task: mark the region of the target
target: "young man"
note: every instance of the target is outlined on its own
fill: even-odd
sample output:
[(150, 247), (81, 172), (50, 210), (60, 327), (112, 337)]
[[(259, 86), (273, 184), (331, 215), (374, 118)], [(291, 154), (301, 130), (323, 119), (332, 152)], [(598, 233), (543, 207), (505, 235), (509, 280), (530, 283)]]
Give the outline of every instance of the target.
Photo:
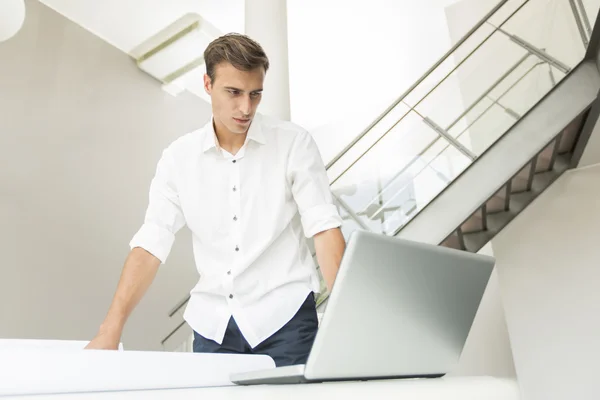
[(309, 133), (293, 124), (268, 118), (257, 114), (269, 61), (260, 45), (244, 35), (228, 34), (213, 41), (204, 52), (207, 73), (204, 77), (204, 86), (212, 101), (212, 119), (205, 127), (181, 137), (164, 150), (150, 187), (149, 203), (144, 223), (130, 243), (132, 249), (126, 260), (114, 299), (96, 337), (86, 347), (97, 349), (116, 349), (126, 320), (152, 282), (160, 264), (166, 262), (177, 231), (187, 224), (192, 233), (195, 259), (200, 278), (191, 295), (184, 317), (194, 331), (194, 352), (250, 353), (271, 355), (278, 366), (305, 363), (317, 330), (317, 319), (314, 295), (319, 289), (318, 275), (305, 238), (314, 237), (317, 259), (327, 286), (331, 289), (346, 245), (339, 228), (342, 221), (333, 202), (325, 169), (316, 145)]

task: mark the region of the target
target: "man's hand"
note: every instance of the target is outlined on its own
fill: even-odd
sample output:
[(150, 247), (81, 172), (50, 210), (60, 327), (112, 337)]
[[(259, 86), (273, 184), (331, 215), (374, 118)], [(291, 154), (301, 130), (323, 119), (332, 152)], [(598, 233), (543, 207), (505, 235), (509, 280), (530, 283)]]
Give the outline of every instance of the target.
[(84, 348), (89, 349), (110, 349), (114, 350), (118, 349), (121, 335), (126, 321), (130, 314), (141, 299), (154, 279), (160, 264), (160, 260), (142, 248), (136, 247), (129, 254), (126, 261), (111, 305), (103, 323), (102, 323), (96, 337)]
[(92, 341), (89, 342), (85, 349), (106, 350), (118, 350), (120, 339), (120, 335), (106, 331), (99, 331)]

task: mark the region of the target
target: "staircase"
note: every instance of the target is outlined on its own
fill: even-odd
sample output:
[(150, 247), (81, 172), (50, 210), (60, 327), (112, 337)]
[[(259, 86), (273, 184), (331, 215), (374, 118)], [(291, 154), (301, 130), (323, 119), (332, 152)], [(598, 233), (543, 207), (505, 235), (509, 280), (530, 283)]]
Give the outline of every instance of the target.
[[(345, 222), (343, 230), (346, 237), (357, 228), (445, 246), (476, 253), (566, 170), (576, 165), (598, 116), (597, 99), (600, 82), (596, 60), (599, 33), (595, 25), (598, 7), (594, 8), (593, 21), (589, 19), (590, 6), (573, 0), (502, 0), (406, 92), (327, 165), (333, 193)], [(561, 41), (543, 39), (538, 33), (548, 27)], [(556, 13), (546, 12), (554, 6)]]
[(582, 129), (590, 111), (584, 113), (576, 118), (522, 168), (516, 175), (505, 182), (501, 189), (485, 202), (447, 238), (440, 245), (476, 253), (495, 236), (514, 218), (522, 211), (555, 180), (572, 165), (575, 160), (574, 153), (581, 137)]

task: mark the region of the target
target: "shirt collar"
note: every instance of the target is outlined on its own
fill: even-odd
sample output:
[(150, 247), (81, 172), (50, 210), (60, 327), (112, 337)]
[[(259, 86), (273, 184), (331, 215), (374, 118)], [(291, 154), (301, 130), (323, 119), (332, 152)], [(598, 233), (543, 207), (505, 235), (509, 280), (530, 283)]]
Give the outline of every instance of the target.
[[(215, 147), (219, 151), (221, 151), (214, 128), (212, 115), (209, 121), (203, 130), (202, 147), (202, 152), (206, 152)], [(257, 113), (254, 117), (247, 134), (246, 142), (252, 140), (262, 145), (266, 144), (266, 139), (262, 129), (261, 116)]]
[(250, 126), (247, 137), (251, 140), (263, 145), (266, 144), (266, 139), (263, 130), (262, 118), (260, 114), (256, 113)]

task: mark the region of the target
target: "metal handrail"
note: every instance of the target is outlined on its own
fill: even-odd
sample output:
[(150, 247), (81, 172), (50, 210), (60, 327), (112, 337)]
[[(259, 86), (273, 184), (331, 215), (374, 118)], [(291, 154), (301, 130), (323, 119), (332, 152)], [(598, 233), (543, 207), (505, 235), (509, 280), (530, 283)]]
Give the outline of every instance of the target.
[[(503, 108), (508, 112), (506, 108), (498, 102), (537, 67), (547, 63), (544, 61), (540, 61), (531, 66), (519, 79), (514, 82), (506, 89), (500, 95), (496, 100), (492, 99), (492, 104), (485, 109), (480, 115), (456, 136), (456, 141), (474, 124), (482, 117), (486, 114), (493, 104), (496, 104)], [(372, 198), (373, 199), (356, 214), (359, 215), (367, 209), (379, 196), (387, 191), (393, 184), (396, 178), (400, 176), (410, 168), (419, 157), (432, 147), (431, 146), (439, 139), (436, 138), (416, 156), (398, 173), (389, 181), (378, 195)], [(484, 94), (473, 103), (470, 108), (471, 109), (483, 99), (483, 97), (489, 97), (489, 93), (498, 86), (499, 83), (509, 75), (505, 74), (502, 79), (498, 80), (489, 88), (484, 93)], [(518, 61), (509, 71), (513, 72), (531, 55), (528, 53)], [(435, 157), (433, 157), (430, 161), (417, 172), (415, 176), (419, 175), (424, 169), (428, 167), (431, 162)], [(439, 155), (449, 147), (451, 143), (447, 143), (440, 151)], [(405, 184), (397, 192), (402, 192), (409, 184)], [(456, 120), (449, 126), (454, 126), (458, 120)], [(373, 214), (376, 214), (381, 211), (379, 209)], [(388, 200), (382, 207), (389, 203)], [(465, 116), (462, 114), (461, 118)], [(393, 194), (392, 200), (395, 196)]]
[(531, 55), (531, 53), (526, 53), (523, 57), (516, 62), (511, 68), (498, 79), (483, 93), (468, 107), (456, 118), (445, 128), (448, 132), (452, 128), (475, 107), (499, 85), (505, 79), (513, 72), (523, 64)]
[[(470, 51), (468, 55), (458, 63), (432, 88), (418, 101), (396, 122), (380, 137), (372, 144), (357, 158), (331, 181), (330, 185), (334, 184), (356, 164), (391, 131), (411, 112), (414, 112), (416, 108), (434, 91), (442, 84), (465, 62), (492, 37), (492, 35), (500, 30), (502, 26), (521, 10), (524, 6), (528, 4), (530, 0), (526, 0), (515, 10), (497, 27), (493, 27), (493, 31), (486, 36), (474, 49)], [(345, 150), (347, 152), (379, 122), (387, 115), (382, 115), (379, 119), (370, 126), (366, 132), (365, 130), (361, 137), (356, 138)], [(404, 102), (402, 97), (399, 102), (395, 103), (392, 107), (389, 108), (390, 111), (394, 108), (401, 102)], [(408, 95), (418, 83), (405, 94)], [(339, 155), (338, 160), (344, 155)], [(483, 21), (484, 24), (489, 22)]]
[(592, 29), (588, 15), (582, 0), (577, 0), (577, 3), (579, 7), (579, 10), (581, 14), (581, 18), (589, 38), (590, 36), (591, 38), (592, 30)]
[(515, 43), (534, 55), (548, 63), (561, 71), (566, 74), (567, 74), (571, 71), (570, 67), (559, 60), (548, 54), (545, 50), (539, 49), (522, 38), (518, 36), (505, 31), (506, 30), (501, 29), (502, 24), (496, 28), (492, 23), (486, 22), (493, 28), (506, 36)]
[(417, 87), (426, 79), (464, 43), (500, 9), (510, 0), (502, 0), (462, 37), (431, 67), (426, 71), (424, 75), (420, 78), (409, 88), (365, 129), (350, 143), (330, 161), (326, 164), (326, 169), (329, 169), (338, 161), (376, 125), (399, 104)]
[(574, 16), (575, 21), (581, 37), (584, 48), (587, 48), (589, 44), (589, 39), (587, 36), (586, 28), (584, 27), (582, 18), (578, 11), (577, 5), (574, 0), (569, 0), (572, 12)]
[[(492, 99), (488, 94), (487, 98), (493, 102), (474, 120), (457, 135), (457, 140), (461, 136), (467, 131), (486, 114), (489, 109), (495, 104), (499, 106), (505, 110), (510, 115), (519, 120), (520, 116), (516, 116), (511, 113), (515, 112), (503, 106), (499, 101), (507, 94), (536, 68), (541, 65), (546, 64), (544, 61), (541, 61), (536, 63), (532, 66), (517, 80), (507, 88), (504, 92), (500, 94), (497, 99)], [(553, 86), (556, 84), (554, 82)]]
[[(541, 65), (546, 64), (546, 61), (540, 61), (528, 69), (524, 75), (506, 89), (492, 104), (497, 104), (501, 106), (499, 102), (507, 93), (519, 83), (535, 69)], [(457, 136), (457, 140), (461, 136), (473, 125), (491, 108), (491, 105), (486, 108), (483, 113), (470, 124)], [(393, 233), (393, 236), (397, 235), (400, 231), (405, 225), (402, 225), (397, 227)], [(440, 153), (446, 150), (450, 145), (448, 143)], [(410, 220), (417, 215), (413, 215), (408, 219)]]

